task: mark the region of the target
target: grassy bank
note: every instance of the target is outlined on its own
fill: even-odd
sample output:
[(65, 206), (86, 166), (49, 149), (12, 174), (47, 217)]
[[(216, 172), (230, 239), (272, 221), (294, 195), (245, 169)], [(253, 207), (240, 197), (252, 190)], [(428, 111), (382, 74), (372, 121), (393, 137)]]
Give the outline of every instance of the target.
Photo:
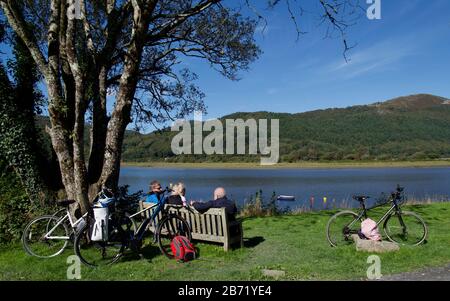
[(218, 163), (214, 162), (198, 163), (181, 163), (159, 162), (122, 162), (122, 166), (129, 167), (144, 167), (167, 168), (195, 168), (199, 169), (203, 168), (216, 169), (252, 169), (256, 168), (269, 169), (294, 168), (322, 168), (326, 169), (335, 168), (372, 168), (395, 167), (450, 167), (450, 160), (431, 160), (429, 161), (340, 161), (318, 162), (307, 162), (285, 163), (281, 163), (270, 166), (263, 166), (256, 162), (228, 162)]
[[(365, 279), (366, 275), (368, 253), (355, 252), (354, 245), (341, 248), (331, 248), (326, 241), (325, 230), (327, 221), (333, 211), (284, 216), (246, 219), (243, 224), (244, 228), (245, 248), (235, 250), (225, 253), (219, 245), (197, 243), (200, 253), (200, 259), (189, 263), (181, 264), (163, 257), (156, 246), (148, 245), (144, 247), (146, 259), (139, 260), (130, 254), (114, 265), (98, 269), (93, 269), (82, 266), (81, 274), (83, 280), (93, 279), (100, 280), (269, 280), (262, 274), (261, 269), (274, 269), (286, 271), (286, 276), (281, 280), (332, 279)], [(450, 203), (408, 206), (408, 210), (416, 211), (425, 219), (429, 227), (429, 235), (427, 243), (418, 247), (402, 247), (399, 252), (380, 255), (383, 275), (408, 271), (430, 266), (439, 266), (450, 262)], [(0, 280), (65, 280), (68, 264), (66, 264), (67, 256), (74, 254), (70, 249), (57, 258), (45, 260), (34, 258), (25, 254), (20, 245), (11, 245), (0, 248)], [(379, 216), (382, 211), (373, 212), (374, 217)]]

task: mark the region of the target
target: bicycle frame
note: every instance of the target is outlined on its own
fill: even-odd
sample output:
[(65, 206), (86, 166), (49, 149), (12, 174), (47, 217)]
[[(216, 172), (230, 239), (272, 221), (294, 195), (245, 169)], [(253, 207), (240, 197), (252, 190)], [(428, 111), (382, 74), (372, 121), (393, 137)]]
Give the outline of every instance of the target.
[(147, 227), (150, 223), (155, 221), (156, 216), (159, 212), (160, 211), (162, 206), (163, 206), (163, 202), (161, 202), (154, 205), (137, 212), (129, 217), (130, 219), (134, 220), (134, 217), (143, 213), (153, 208), (158, 207), (152, 215), (151, 217), (145, 218), (139, 226), (135, 233), (134, 232), (133, 238), (138, 240), (142, 240), (143, 237)]
[(45, 234), (44, 238), (47, 239), (52, 239), (57, 240), (55, 239), (64, 240), (68, 240), (71, 238), (68, 236), (50, 236), (56, 228), (68, 219), (72, 229), (74, 230), (78, 224), (79, 224), (84, 220), (88, 213), (86, 213), (81, 217), (75, 221), (74, 222), (72, 218), (68, 209), (66, 215), (59, 220), (55, 226)]
[[(398, 204), (396, 199), (395, 199), (391, 201), (393, 203), (389, 210), (384, 214), (376, 224), (376, 228), (377, 227), (389, 216), (394, 212), (399, 213), (399, 219), (401, 224), (404, 229), (406, 227), (405, 226), (402, 219), (401, 218), (401, 209), (399, 205)], [(362, 210), (359, 212), (358, 217), (353, 220), (347, 227), (350, 228), (356, 222), (363, 218), (367, 218), (367, 211), (368, 211), (377, 207), (373, 207), (369, 209), (366, 209), (364, 203), (362, 203)]]

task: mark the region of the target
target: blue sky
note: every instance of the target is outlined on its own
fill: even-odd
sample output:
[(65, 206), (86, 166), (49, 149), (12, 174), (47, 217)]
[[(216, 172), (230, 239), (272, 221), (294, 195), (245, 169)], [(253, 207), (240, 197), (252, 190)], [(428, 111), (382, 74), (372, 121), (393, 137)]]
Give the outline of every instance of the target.
[[(236, 82), (230, 81), (210, 69), (208, 65), (194, 60), (189, 60), (189, 65), (199, 76), (198, 83), (207, 96), (208, 118), (213, 118), (237, 111), (258, 111), (262, 110), (293, 113), (333, 107), (345, 107), (353, 105), (372, 103), (400, 96), (418, 93), (429, 93), (450, 98), (450, 0), (381, 0), (381, 20), (369, 20), (365, 15), (346, 33), (350, 42), (358, 45), (348, 53), (349, 62), (347, 64), (342, 54), (343, 47), (341, 39), (324, 39), (326, 27), (317, 27), (317, 21), (314, 16), (306, 16), (298, 21), (308, 33), (297, 41), (295, 28), (289, 17), (288, 11), (282, 7), (266, 15), (268, 26), (263, 35), (260, 30), (256, 37), (263, 52), (259, 60), (252, 64), (250, 72), (240, 72), (241, 81)], [(305, 0), (310, 4), (318, 0)], [(369, 7), (363, 0), (362, 5)]]
[[(349, 63), (345, 61), (342, 53), (343, 47), (342, 40), (325, 38), (326, 27), (318, 27), (317, 13), (320, 9), (317, 0), (290, 0), (294, 3), (302, 3), (305, 9), (317, 14), (305, 14), (297, 19), (302, 29), (308, 32), (297, 41), (295, 27), (285, 6), (281, 6), (272, 11), (262, 11), (268, 23), (263, 32), (263, 24), (259, 24), (256, 36), (257, 42), (263, 52), (259, 59), (252, 64), (249, 72), (240, 72), (241, 81), (230, 81), (215, 71), (205, 62), (191, 58), (183, 60), (183, 64), (199, 75), (197, 83), (206, 94), (207, 118), (214, 118), (238, 111), (269, 111), (294, 113), (333, 107), (344, 107), (386, 100), (399, 96), (421, 93), (429, 93), (450, 98), (450, 0), (381, 0), (381, 20), (369, 20), (364, 14), (356, 24), (347, 30), (347, 37), (350, 44), (358, 44), (348, 54)], [(10, 50), (2, 46), (2, 51), (8, 56)], [(363, 7), (369, 7), (365, 0), (360, 0)], [(235, 4), (234, 0), (226, 0), (226, 4)], [(259, 0), (258, 4), (268, 2)]]

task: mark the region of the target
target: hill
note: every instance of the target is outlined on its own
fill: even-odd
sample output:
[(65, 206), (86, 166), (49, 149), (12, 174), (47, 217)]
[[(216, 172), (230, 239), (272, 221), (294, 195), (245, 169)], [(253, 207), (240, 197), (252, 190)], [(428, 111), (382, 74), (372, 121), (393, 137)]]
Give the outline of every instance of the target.
[[(250, 118), (261, 119), (267, 119), (276, 118), (280, 120), (280, 149), (281, 161), (286, 162), (328, 160), (423, 160), (450, 157), (450, 109), (449, 100), (445, 98), (426, 94), (420, 94), (396, 98), (390, 100), (373, 104), (313, 111), (302, 113), (240, 112), (222, 117), (221, 120), (241, 118), (245, 120)], [(162, 160), (175, 162), (204, 161), (256, 161), (260, 157), (252, 156), (241, 156), (219, 155), (208, 156), (200, 155), (186, 155), (176, 156), (171, 152), (170, 145), (171, 139), (175, 134), (166, 129), (159, 133), (157, 132), (145, 135), (130, 131), (125, 137), (123, 161), (158, 161)]]
[[(425, 94), (418, 94), (375, 103), (344, 108), (333, 108), (302, 113), (240, 112), (221, 117), (222, 122), (226, 119), (280, 119), (280, 162), (344, 160), (423, 160), (443, 158), (450, 158), (450, 101), (446, 98)], [(259, 162), (259, 156), (240, 155), (174, 155), (171, 149), (171, 140), (177, 133), (166, 128), (161, 131), (148, 134), (143, 134), (133, 131), (126, 132), (123, 148), (123, 162), (134, 162), (165, 161), (172, 162)], [(42, 125), (48, 122), (48, 118), (39, 118), (38, 122)], [(89, 143), (89, 125), (86, 130), (86, 144)]]

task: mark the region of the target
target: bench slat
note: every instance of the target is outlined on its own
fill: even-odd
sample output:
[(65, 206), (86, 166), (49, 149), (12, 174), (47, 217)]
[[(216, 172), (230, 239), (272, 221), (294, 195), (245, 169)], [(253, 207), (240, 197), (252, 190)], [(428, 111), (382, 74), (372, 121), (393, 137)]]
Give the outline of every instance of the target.
[(194, 216), (192, 214), (188, 213), (187, 216), (189, 225), (190, 225), (192, 233), (196, 233), (197, 232), (195, 222)]
[(217, 232), (216, 221), (216, 217), (218, 216), (214, 215), (209, 216), (211, 217), (212, 229), (212, 234), (216, 236), (220, 235)]
[(197, 233), (201, 234), (202, 232), (202, 230), (200, 220), (200, 216), (199, 214), (195, 214), (196, 226), (197, 224), (197, 229), (196, 233)]
[(205, 215), (205, 218), (207, 226), (206, 225), (207, 229), (207, 233), (210, 235), (214, 235), (214, 233), (212, 233), (212, 224), (211, 215)]
[(207, 230), (206, 221), (206, 216), (205, 214), (201, 214), (200, 217), (201, 222), (202, 226), (202, 230), (201, 233), (204, 234), (209, 234)]

